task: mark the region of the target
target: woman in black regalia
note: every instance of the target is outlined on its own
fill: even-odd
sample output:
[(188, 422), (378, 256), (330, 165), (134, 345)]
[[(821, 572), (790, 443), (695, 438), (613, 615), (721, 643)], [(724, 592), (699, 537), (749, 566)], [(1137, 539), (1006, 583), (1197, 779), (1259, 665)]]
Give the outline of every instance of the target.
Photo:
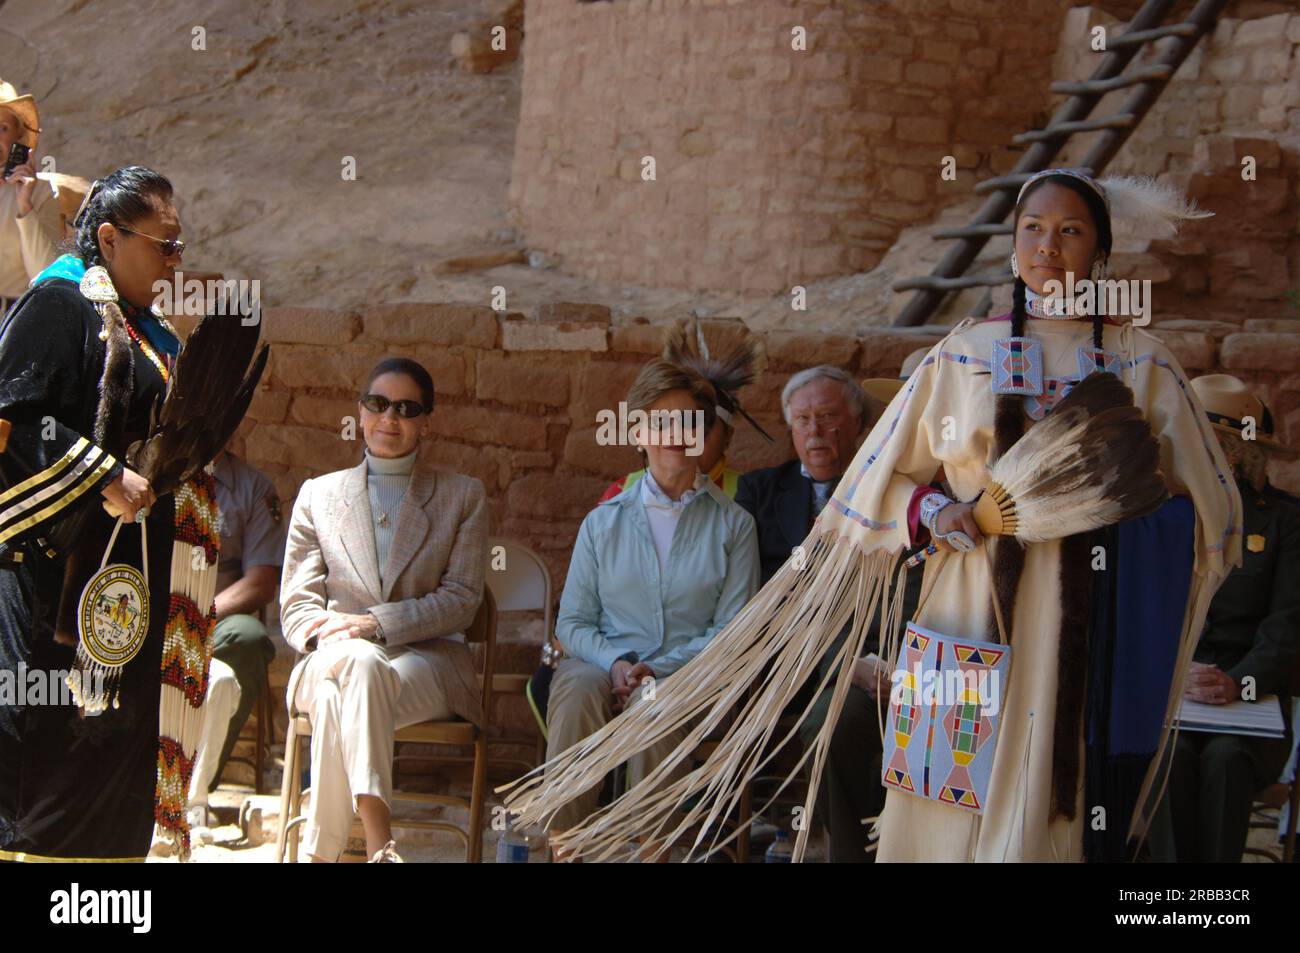
[[(75, 254), (63, 256), (38, 276), (0, 324), (0, 417), (12, 427), (0, 460), (0, 861), (84, 860), (95, 861), (142, 860), (150, 848), (159, 764), (160, 673), (174, 533), (172, 496), (156, 499), (146, 480), (125, 465), (128, 447), (147, 435), (151, 411), (162, 398), (179, 343), (170, 325), (150, 311), (158, 281), (170, 284), (181, 259), (180, 227), (168, 179), (146, 168), (130, 166), (96, 182), (78, 219)], [(140, 509), (147, 513), (149, 620), (140, 651), (121, 668), (115, 702), (96, 715), (61, 697), (18, 697), (16, 683), (58, 685), (62, 673), (77, 669), (76, 605), (87, 577), (83, 567), (97, 568), (117, 517), (125, 518), (108, 561), (142, 568), (140, 523), (134, 521)]]

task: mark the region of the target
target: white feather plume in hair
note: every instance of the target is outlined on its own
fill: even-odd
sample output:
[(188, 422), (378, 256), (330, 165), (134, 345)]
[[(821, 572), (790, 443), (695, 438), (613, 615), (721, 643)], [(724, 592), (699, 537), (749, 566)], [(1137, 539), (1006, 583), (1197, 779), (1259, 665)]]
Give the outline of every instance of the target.
[(1118, 233), (1147, 238), (1174, 238), (1182, 221), (1212, 217), (1214, 213), (1198, 208), (1193, 200), (1186, 197), (1175, 187), (1148, 176), (1108, 176), (1098, 181), (1105, 192), (1109, 203), (1113, 229)]

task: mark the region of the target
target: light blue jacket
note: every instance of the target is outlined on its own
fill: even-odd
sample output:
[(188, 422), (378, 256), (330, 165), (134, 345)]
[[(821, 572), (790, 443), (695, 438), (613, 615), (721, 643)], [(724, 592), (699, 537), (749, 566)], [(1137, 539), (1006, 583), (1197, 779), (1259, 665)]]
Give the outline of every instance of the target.
[(567, 653), (607, 671), (619, 657), (632, 650), (660, 677), (668, 676), (694, 657), (733, 617), (759, 589), (759, 565), (755, 526), (752, 517), (708, 480), (703, 490), (687, 503), (675, 529), (669, 553), (666, 578), (662, 578), (638, 484), (597, 506), (584, 520), (576, 542), (557, 617), (556, 635)]

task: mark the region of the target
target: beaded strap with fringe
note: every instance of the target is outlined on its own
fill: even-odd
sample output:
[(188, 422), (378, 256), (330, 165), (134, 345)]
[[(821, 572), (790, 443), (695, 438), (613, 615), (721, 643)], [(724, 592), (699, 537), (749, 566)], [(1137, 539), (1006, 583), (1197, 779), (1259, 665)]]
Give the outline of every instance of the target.
[(186, 814), (189, 787), (202, 727), (202, 706), (206, 696), (211, 652), (211, 635), (215, 622), (215, 597), (220, 544), (215, 484), (209, 468), (203, 469), (176, 490), (170, 594), (161, 665), (161, 687), (155, 819), (161, 834), (180, 846), (181, 859), (189, 858), (190, 835)]

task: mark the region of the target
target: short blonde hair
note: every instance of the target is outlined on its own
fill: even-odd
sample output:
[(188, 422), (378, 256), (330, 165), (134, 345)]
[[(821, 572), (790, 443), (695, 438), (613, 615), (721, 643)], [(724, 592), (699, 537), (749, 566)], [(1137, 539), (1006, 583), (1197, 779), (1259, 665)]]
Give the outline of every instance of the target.
[(711, 428), (716, 417), (717, 396), (714, 387), (702, 376), (696, 372), (662, 359), (655, 359), (644, 366), (635, 380), (628, 394), (627, 401), (629, 410), (647, 410), (666, 394), (676, 390), (687, 390), (696, 402), (698, 408), (704, 412), (706, 429)]

